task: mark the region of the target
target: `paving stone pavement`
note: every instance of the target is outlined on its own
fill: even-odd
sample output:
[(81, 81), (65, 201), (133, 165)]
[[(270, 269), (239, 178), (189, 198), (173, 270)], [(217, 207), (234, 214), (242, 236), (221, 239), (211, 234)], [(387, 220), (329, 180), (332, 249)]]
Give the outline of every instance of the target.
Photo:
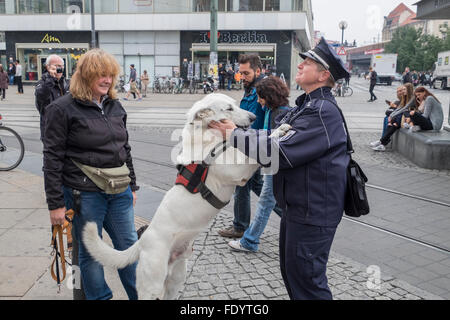
[[(227, 240), (219, 236), (217, 232), (232, 219), (232, 212), (222, 211), (209, 225), (208, 230), (199, 235), (194, 244), (194, 252), (188, 263), (188, 274), (185, 287), (181, 294), (180, 299), (185, 300), (220, 300), (225, 299), (264, 300), (268, 299), (289, 300), (280, 272), (278, 254), (278, 228), (269, 225), (263, 233), (259, 253), (248, 253), (233, 251), (227, 246)], [(332, 251), (330, 255), (327, 274), (331, 291), (335, 300), (441, 300), (442, 298), (390, 276), (382, 275), (378, 281), (376, 274), (368, 273), (368, 267)]]

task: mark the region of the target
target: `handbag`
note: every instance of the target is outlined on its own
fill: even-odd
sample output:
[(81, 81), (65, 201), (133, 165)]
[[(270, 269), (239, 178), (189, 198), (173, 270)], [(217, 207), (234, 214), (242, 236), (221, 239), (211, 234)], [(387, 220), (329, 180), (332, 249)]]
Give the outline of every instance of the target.
[(74, 163), (95, 185), (106, 193), (111, 195), (123, 193), (128, 187), (132, 179), (129, 177), (130, 171), (125, 163), (122, 167), (112, 168), (98, 168), (79, 163), (72, 159)]
[(370, 211), (365, 185), (368, 181), (368, 179), (359, 165), (352, 157), (354, 151), (346, 121), (342, 111), (336, 103), (329, 99), (325, 99), (335, 105), (339, 111), (343, 120), (346, 132), (347, 132), (347, 151), (350, 157), (350, 161), (347, 170), (347, 182), (345, 200), (344, 211), (347, 216), (354, 217), (359, 217), (363, 215), (367, 215)]

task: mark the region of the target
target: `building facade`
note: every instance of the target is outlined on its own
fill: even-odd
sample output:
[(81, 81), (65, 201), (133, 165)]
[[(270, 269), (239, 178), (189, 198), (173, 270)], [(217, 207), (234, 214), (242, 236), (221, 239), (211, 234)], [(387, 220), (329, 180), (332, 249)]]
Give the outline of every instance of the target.
[[(192, 62), (200, 67), (200, 73), (204, 73), (209, 60), (210, 0), (95, 0), (95, 23), (98, 45), (115, 56), (122, 68), (125, 76), (129, 74), (129, 65), (133, 63), (140, 74), (146, 69), (151, 77), (170, 76), (177, 72), (182, 72), (188, 62)], [(283, 74), (288, 82), (293, 83), (297, 65), (300, 61), (299, 52), (310, 49), (313, 44), (313, 19), (311, 5), (311, 0), (219, 0), (218, 26), (219, 34), (219, 62), (232, 65), (237, 61), (237, 56), (241, 53), (259, 53), (266, 67), (271, 67), (279, 75)], [(4, 31), (4, 42), (0, 42), (0, 58), (6, 61), (17, 58), (22, 61), (25, 81), (36, 81), (42, 74), (42, 63), (49, 54), (56, 53), (62, 55), (66, 61), (66, 73), (69, 78), (75, 69), (77, 61), (82, 53), (89, 49), (91, 40), (91, 15), (90, 0), (2, 0), (0, 4), (0, 30)]]
[[(418, 19), (415, 12), (408, 8), (405, 4), (401, 3), (386, 17), (384, 19), (384, 23), (382, 37), (383, 41), (391, 41), (394, 33), (400, 28), (405, 27), (411, 27), (417, 29), (415, 30), (422, 29), (423, 34), (432, 35), (441, 38), (445, 36), (445, 33), (450, 23), (450, 17), (446, 20), (433, 20), (427, 19), (422, 20)], [(446, 1), (440, 0), (435, 2), (444, 2)]]

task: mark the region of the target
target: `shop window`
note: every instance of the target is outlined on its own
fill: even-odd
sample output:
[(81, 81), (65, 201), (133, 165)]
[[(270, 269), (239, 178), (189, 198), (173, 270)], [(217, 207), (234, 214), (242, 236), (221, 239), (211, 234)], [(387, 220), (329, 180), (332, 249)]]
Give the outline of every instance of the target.
[(190, 10), (190, 1), (192, 0), (154, 0), (155, 12), (164, 12), (172, 13), (185, 12), (189, 12)]
[[(95, 13), (117, 13), (118, 11), (118, 0), (95, 0)], [(85, 10), (86, 13), (90, 13), (90, 0), (84, 0)]]
[(49, 0), (19, 0), (19, 13), (22, 14), (43, 13), (48, 13), (50, 12), (49, 7)]
[[(194, 12), (209, 12), (210, 10), (210, 0), (192, 0), (192, 7)], [(229, 1), (234, 1), (232, 0), (218, 0), (218, 11), (225, 11), (225, 10), (226, 4), (225, 6), (226, 1), (231, 2)]]
[[(155, 0), (136, 0), (132, 1), (128, 0), (119, 0), (119, 11), (122, 13), (149, 13), (153, 12), (153, 3), (157, 1)], [(174, 1), (168, 0), (163, 1), (166, 3), (172, 2)]]
[(45, 62), (48, 56), (52, 54), (57, 54), (63, 59), (65, 64), (64, 75), (70, 78), (75, 71), (78, 61), (87, 50), (83, 48), (19, 48), (17, 51), (17, 57), (21, 62), (23, 69), (23, 79), (26, 81), (38, 81), (39, 79), (45, 71)]
[(240, 0), (239, 11), (263, 11), (263, 1), (259, 0)]
[(77, 12), (82, 13), (83, 11), (83, 0), (52, 0), (52, 12), (55, 13), (70, 13)]
[(265, 11), (280, 11), (280, 0), (265, 0)]
[(15, 0), (0, 0), (0, 14), (16, 14), (17, 10), (17, 1)]
[(292, 0), (292, 5), (293, 3), (292, 7), (293, 11), (304, 11), (303, 8), (303, 0)]

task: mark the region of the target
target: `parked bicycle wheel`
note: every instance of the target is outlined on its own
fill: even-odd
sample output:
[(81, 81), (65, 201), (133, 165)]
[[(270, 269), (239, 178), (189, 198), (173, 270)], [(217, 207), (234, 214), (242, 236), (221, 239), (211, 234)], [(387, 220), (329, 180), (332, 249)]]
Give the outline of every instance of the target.
[(353, 95), (353, 89), (350, 87), (346, 87), (343, 92), (345, 94), (342, 96), (346, 97), (349, 97)]
[(9, 127), (0, 126), (0, 171), (7, 171), (12, 170), (18, 166), (23, 159), (25, 150), (23, 141), (19, 135), (12, 129), (8, 128)]

